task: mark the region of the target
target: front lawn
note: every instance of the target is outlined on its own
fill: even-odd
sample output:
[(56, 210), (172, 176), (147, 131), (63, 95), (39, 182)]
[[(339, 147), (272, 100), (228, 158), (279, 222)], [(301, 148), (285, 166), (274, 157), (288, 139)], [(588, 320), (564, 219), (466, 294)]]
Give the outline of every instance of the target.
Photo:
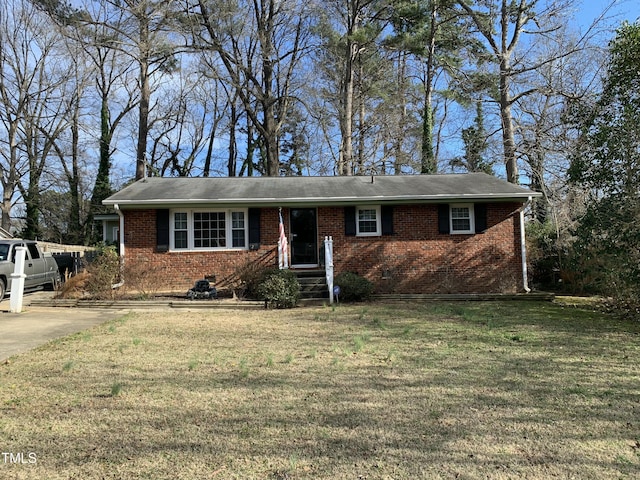
[(22, 479), (341, 479), (410, 479), (637, 478), (640, 466), (640, 324), (618, 320), (587, 310), (540, 302), (471, 302), (467, 303), (383, 304), (300, 308), (286, 311), (234, 310), (139, 312), (48, 345), (0, 365), (0, 477)]

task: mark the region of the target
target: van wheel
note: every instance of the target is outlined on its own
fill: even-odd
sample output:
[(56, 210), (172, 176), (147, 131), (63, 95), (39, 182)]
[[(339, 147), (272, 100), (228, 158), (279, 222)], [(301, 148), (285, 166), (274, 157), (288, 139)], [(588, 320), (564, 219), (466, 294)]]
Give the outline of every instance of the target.
[(0, 301), (5, 298), (6, 288), (5, 282), (4, 280), (0, 280)]

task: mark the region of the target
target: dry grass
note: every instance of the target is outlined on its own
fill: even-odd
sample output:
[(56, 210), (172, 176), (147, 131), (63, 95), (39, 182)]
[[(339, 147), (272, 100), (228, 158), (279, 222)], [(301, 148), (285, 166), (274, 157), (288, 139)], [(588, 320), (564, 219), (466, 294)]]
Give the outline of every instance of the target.
[[(24, 479), (210, 479), (225, 478), (287, 479), (544, 478), (637, 478), (640, 466), (640, 324), (617, 321), (594, 312), (544, 303), (492, 303), (311, 307), (285, 311), (137, 312), (89, 331), (54, 342), (0, 367), (0, 451), (24, 454), (24, 463), (0, 462), (0, 477)], [(38, 460), (28, 464), (30, 451)]]

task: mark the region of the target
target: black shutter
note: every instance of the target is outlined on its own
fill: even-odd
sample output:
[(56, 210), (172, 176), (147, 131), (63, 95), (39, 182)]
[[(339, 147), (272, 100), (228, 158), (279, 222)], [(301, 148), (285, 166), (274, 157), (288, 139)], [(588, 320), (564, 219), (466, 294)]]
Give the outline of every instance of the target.
[(487, 205), (484, 203), (476, 203), (474, 206), (475, 233), (484, 233), (487, 229)]
[(158, 252), (165, 252), (169, 250), (170, 236), (170, 211), (167, 209), (157, 209), (156, 212), (156, 230), (157, 244), (156, 248)]
[(254, 250), (259, 248), (260, 242), (260, 222), (261, 210), (258, 208), (249, 208), (248, 211), (249, 238), (249, 245), (250, 249)]
[(440, 234), (450, 234), (449, 208), (449, 204), (438, 204), (438, 230)]
[(356, 207), (344, 207), (345, 231), (345, 236), (356, 236)]
[(394, 231), (393, 230), (393, 206), (381, 206), (381, 219), (382, 235), (393, 235)]

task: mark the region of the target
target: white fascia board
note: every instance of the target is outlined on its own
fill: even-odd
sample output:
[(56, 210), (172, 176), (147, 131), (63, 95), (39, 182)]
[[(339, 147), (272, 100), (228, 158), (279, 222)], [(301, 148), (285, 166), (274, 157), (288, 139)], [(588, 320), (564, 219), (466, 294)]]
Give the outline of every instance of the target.
[(542, 197), (539, 192), (528, 192), (520, 194), (471, 194), (453, 195), (397, 196), (330, 197), (278, 198), (247, 198), (231, 199), (227, 198), (207, 199), (163, 199), (104, 201), (105, 205), (119, 204), (121, 208), (133, 208), (158, 207), (167, 208), (191, 205), (215, 205), (220, 207), (249, 206), (274, 207), (308, 205), (322, 206), (358, 204), (405, 204), (480, 201), (488, 202), (495, 201), (502, 202), (515, 201), (525, 203), (530, 197)]

